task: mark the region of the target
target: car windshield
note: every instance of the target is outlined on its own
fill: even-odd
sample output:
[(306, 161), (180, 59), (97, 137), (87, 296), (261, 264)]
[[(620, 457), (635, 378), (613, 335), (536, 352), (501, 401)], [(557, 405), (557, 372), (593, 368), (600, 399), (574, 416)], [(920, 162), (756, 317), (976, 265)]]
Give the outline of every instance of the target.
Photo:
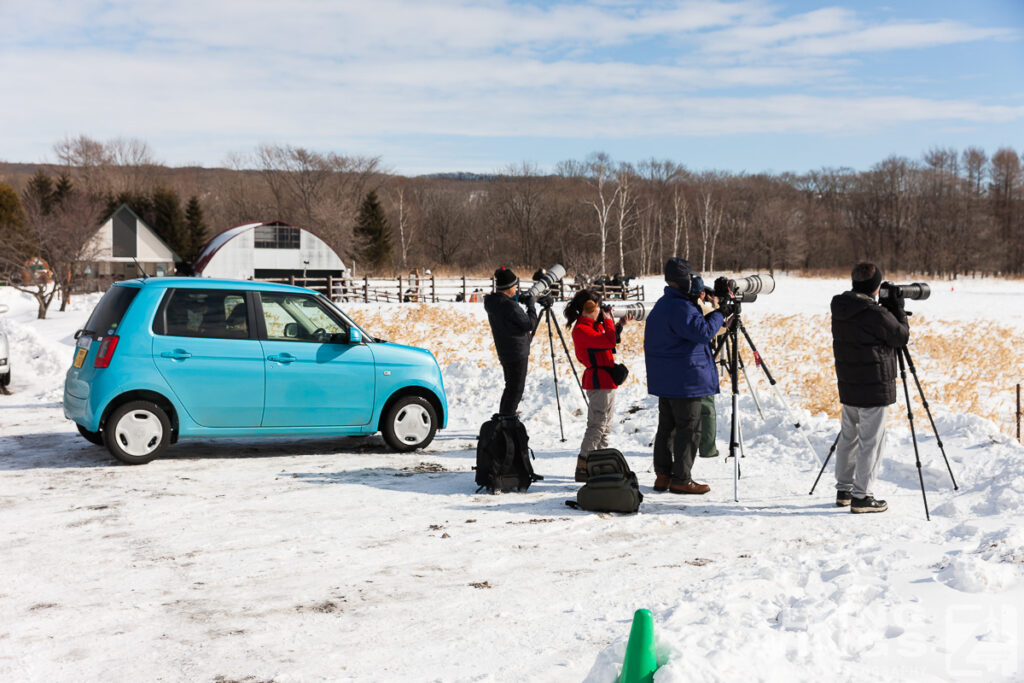
[(336, 305), (332, 300), (325, 296), (321, 295), (321, 299), (329, 305), (343, 318), (344, 321), (352, 327), (359, 330), (362, 336), (363, 340), (370, 342), (381, 341), (369, 333), (359, 325), (349, 316)]

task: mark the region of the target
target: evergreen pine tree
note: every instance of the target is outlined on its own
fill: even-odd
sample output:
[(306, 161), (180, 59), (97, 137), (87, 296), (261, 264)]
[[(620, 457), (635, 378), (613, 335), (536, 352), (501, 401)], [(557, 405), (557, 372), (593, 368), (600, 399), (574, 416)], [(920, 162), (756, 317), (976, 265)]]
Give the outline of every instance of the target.
[(50, 177), (41, 170), (38, 170), (28, 182), (27, 186), (24, 192), (26, 201), (40, 207), (44, 215), (49, 213), (55, 201), (53, 183)]
[(4, 184), (0, 184), (0, 240), (4, 244), (9, 244), (15, 233), (23, 234), (25, 230), (25, 214), (19, 196), (11, 186)]
[(185, 219), (177, 193), (170, 189), (161, 187), (153, 191), (152, 200), (154, 221), (150, 224), (153, 229), (178, 255), (184, 257), (191, 252), (191, 243)]
[(52, 194), (54, 204), (61, 204), (72, 192), (72, 184), (68, 175), (62, 172), (59, 176)]
[(392, 249), (390, 228), (375, 191), (371, 191), (366, 197), (361, 206), (354, 231), (355, 255), (367, 268), (379, 268), (389, 261)]
[(182, 257), (191, 262), (198, 256), (198, 252), (205, 244), (207, 240), (207, 227), (204, 221), (202, 209), (196, 196), (192, 196), (189, 200), (186, 209), (186, 218), (187, 230), (190, 242), (190, 253), (187, 255), (181, 253)]

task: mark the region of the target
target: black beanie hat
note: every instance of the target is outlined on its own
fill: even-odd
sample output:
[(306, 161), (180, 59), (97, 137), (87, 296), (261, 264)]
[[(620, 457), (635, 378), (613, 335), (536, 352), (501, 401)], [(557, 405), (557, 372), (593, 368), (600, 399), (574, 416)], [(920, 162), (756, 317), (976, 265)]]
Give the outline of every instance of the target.
[(515, 286), (519, 283), (519, 279), (513, 271), (501, 265), (494, 273), (495, 287), (496, 291), (503, 291)]
[(882, 272), (876, 265), (874, 274), (871, 278), (863, 280), (852, 280), (852, 285), (853, 291), (871, 296), (879, 287), (882, 281)]
[(666, 282), (677, 284), (683, 293), (688, 293), (690, 289), (690, 284), (692, 273), (691, 267), (687, 260), (676, 257), (673, 257), (666, 262), (665, 267), (665, 278)]

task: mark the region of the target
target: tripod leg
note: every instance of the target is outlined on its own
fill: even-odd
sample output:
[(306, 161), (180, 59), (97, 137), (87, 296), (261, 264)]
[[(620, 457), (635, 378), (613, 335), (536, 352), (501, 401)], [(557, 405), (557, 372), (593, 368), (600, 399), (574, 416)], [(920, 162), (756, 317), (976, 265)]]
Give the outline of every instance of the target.
[(739, 445), (738, 400), (739, 383), (738, 378), (738, 338), (735, 326), (725, 335), (730, 347), (727, 351), (729, 359), (729, 370), (732, 395), (731, 431), (730, 436), (729, 457), (733, 459), (734, 467), (734, 500), (738, 503), (738, 481), (740, 477), (740, 467), (736, 449)]
[(552, 324), (550, 308), (545, 309), (549, 340), (551, 358), (557, 409), (561, 436), (561, 443), (566, 441), (561, 411), (559, 387), (557, 373), (555, 350), (552, 331)]
[(914, 448), (915, 458), (926, 515), (926, 520), (930, 522), (930, 516), (923, 479), (922, 466), (919, 453), (913, 419), (912, 406), (910, 397), (905, 364), (903, 354), (898, 352), (897, 356), (899, 363), (900, 373), (903, 385), (907, 408), (907, 415), (911, 433)]
[[(568, 349), (564, 336), (560, 327), (559, 327), (555, 321), (554, 327), (558, 334), (562, 347), (581, 393), (585, 404), (589, 406), (589, 402), (585, 392), (582, 387), (582, 383), (578, 374), (573, 358)], [(548, 311), (551, 316), (555, 315), (550, 313), (550, 307)]]
[(836, 439), (835, 439), (819, 472), (809, 493), (809, 495), (813, 495), (815, 489), (828, 463), (836, 449), (840, 435), (837, 435)]
[(959, 490), (948, 459), (945, 452), (943, 443), (938, 431), (931, 412), (929, 404), (925, 396), (912, 359), (908, 348), (904, 346), (896, 352), (903, 354), (912, 376), (913, 376), (923, 406), (929, 419), (932, 429), (935, 434), (938, 446), (943, 457), (953, 485), (954, 490)]
[(759, 415), (764, 422), (765, 419), (759, 399), (758, 393), (750, 381), (746, 366), (741, 356), (740, 361), (740, 367), (743, 373), (747, 385), (756, 407)]
[(745, 458), (744, 440), (743, 436), (742, 423), (742, 414), (738, 412), (737, 415), (737, 430), (739, 446), (739, 452), (741, 458)]

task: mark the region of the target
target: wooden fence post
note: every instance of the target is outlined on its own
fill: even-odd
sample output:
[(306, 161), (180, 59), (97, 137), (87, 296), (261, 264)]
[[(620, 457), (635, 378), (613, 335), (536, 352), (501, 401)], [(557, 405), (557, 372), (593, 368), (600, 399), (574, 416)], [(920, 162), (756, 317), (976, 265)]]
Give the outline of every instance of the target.
[(468, 299), (465, 274), (461, 277), (462, 283), (462, 301), (467, 303)]
[(435, 281), (435, 277), (433, 273), (431, 273), (431, 298), (434, 303), (437, 303), (436, 290)]
[(364, 282), (363, 289), (364, 299), (364, 303), (369, 303), (369, 295), (368, 276), (364, 274)]
[(332, 274), (328, 274), (327, 279), (327, 291), (326, 293), (329, 299), (334, 300), (334, 285), (333, 278)]
[(290, 285), (295, 286), (295, 276), (293, 272), (289, 277)]

